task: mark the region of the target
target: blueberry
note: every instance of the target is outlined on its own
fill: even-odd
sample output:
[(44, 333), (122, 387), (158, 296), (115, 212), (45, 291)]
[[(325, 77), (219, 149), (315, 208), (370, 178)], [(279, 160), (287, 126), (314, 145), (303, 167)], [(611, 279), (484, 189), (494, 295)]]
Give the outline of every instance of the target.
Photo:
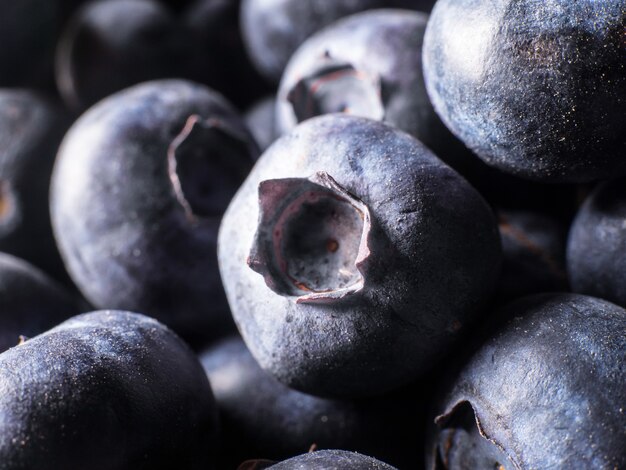
[(0, 253), (0, 305), (2, 306), (0, 318), (0, 353), (18, 343), (20, 336), (30, 337), (43, 332), (64, 320), (83, 311), (83, 306), (60, 286), (37, 268), (20, 259), (4, 253)]
[(142, 315), (118, 311), (99, 311), (75, 317), (49, 331), (5, 352), (0, 356), (0, 455), (3, 469), (105, 469), (109, 470), (185, 468), (203, 470), (213, 466), (217, 433), (217, 413), (210, 386), (201, 366), (192, 352), (179, 338), (157, 321)]
[(70, 282), (58, 252), (52, 233), (49, 212), (49, 185), (56, 152), (63, 136), (70, 123), (68, 116), (57, 104), (40, 93), (22, 89), (0, 89), (0, 250), (25, 259), (39, 267), (58, 280)]
[(304, 452), (314, 444), (320, 449), (337, 448), (356, 451), (376, 457), (401, 467), (409, 467), (417, 461), (414, 435), (422, 416), (422, 406), (413, 389), (367, 400), (329, 400), (309, 395), (290, 389), (262, 370), (251, 355), (241, 339), (235, 337), (222, 341), (202, 353), (200, 359), (209, 377), (220, 413), (222, 468), (236, 468), (237, 463), (259, 456), (279, 460)]
[(290, 57), (305, 39), (324, 27), (343, 17), (366, 10), (391, 6), (412, 8), (428, 10), (433, 6), (435, 0), (394, 0), (391, 4), (386, 0), (242, 0), (241, 19), (242, 31), (245, 45), (258, 70), (271, 80), (278, 82)]
[(413, 11), (394, 9), (383, 9), (362, 12), (340, 20), (309, 38), (301, 45), (290, 59), (281, 81), (277, 97), (277, 131), (280, 135), (290, 130), (298, 123), (317, 115), (338, 112), (380, 120), (411, 134), (431, 149), (438, 156), (456, 168), (472, 170), (477, 164), (477, 160), (445, 127), (435, 112), (427, 95), (422, 72), (422, 43), (428, 18), (427, 14)]
[(141, 311), (161, 320), (191, 342), (200, 343), (232, 324), (217, 267), (216, 242), (221, 215), (252, 165), (258, 151), (241, 119), (222, 97), (202, 86), (179, 80), (147, 82), (109, 97), (84, 114), (69, 131), (60, 149), (53, 176), (51, 198), (53, 227), (68, 270), (83, 293), (96, 307)]
[(573, 291), (601, 297), (626, 307), (626, 286), (624, 282), (626, 275), (626, 179), (622, 178), (601, 184), (585, 201), (572, 225), (567, 246), (567, 268)]
[(424, 72), (428, 91), (436, 110), (450, 129), (484, 161), (504, 171), (528, 178), (552, 182), (584, 182), (625, 173), (626, 121), (623, 117), (626, 103), (626, 44), (623, 39), (626, 16), (623, 0), (582, 1), (558, 0), (549, 3), (537, 0), (440, 0), (433, 10), (424, 41)]
[(171, 76), (177, 74), (177, 42), (179, 33), (174, 18), (164, 7), (154, 0), (98, 0), (87, 3), (75, 13), (65, 29), (58, 46), (55, 65), (58, 88), (66, 103), (72, 108), (81, 111), (114, 92), (143, 81)]
[(623, 365), (626, 350), (626, 310), (601, 299), (574, 294), (555, 293), (525, 297), (509, 305), (499, 316), (511, 319), (486, 341), (469, 360), (460, 373), (439, 410), (440, 415), (436, 420), (439, 430), (434, 440), (429, 468), (434, 469), (587, 468), (620, 468), (626, 465), (625, 415), (626, 375)]
[(222, 224), (218, 246), (220, 268), (235, 321), (253, 355), (265, 369), (290, 386), (312, 394), (335, 396), (373, 395), (407, 383), (433, 365), (488, 299), (499, 271), (500, 243), (493, 214), (478, 193), (462, 178), (409, 135), (373, 120), (337, 114), (310, 119), (273, 144), (263, 155), (229, 207)]

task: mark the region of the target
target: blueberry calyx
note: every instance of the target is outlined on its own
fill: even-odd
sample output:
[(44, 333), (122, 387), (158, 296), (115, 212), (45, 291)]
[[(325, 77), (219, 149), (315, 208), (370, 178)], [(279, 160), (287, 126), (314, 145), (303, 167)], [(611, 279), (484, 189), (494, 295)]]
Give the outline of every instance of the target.
[(249, 152), (246, 137), (224, 120), (213, 118), (206, 119), (194, 114), (188, 118), (182, 130), (172, 141), (167, 151), (168, 165), (168, 173), (176, 199), (183, 209), (188, 219), (192, 222), (205, 218), (221, 217), (234, 193), (232, 189), (239, 185), (231, 182), (244, 180), (249, 166)]
[(384, 106), (382, 99), (380, 77), (356, 68), (350, 63), (332, 58), (327, 51), (321, 64), (311, 73), (300, 79), (288, 93), (287, 97), (298, 123), (316, 116), (337, 112), (370, 118), (374, 120), (382, 120), (384, 116)]
[(296, 297), (296, 303), (331, 303), (362, 290), (365, 282), (361, 267), (370, 254), (368, 242), (371, 225), (370, 212), (365, 204), (347, 191), (325, 172), (319, 172), (309, 178), (292, 178), (265, 180), (259, 184), (259, 200), (260, 214), (258, 227), (248, 261), (249, 267), (263, 276), (268, 287), (279, 295)]
[[(434, 470), (462, 470), (472, 468), (491, 468), (495, 470), (504, 470), (513, 463), (502, 446), (490, 437), (486, 433), (472, 403), (465, 400), (459, 402), (447, 413), (436, 417), (435, 422), (441, 429), (437, 440)], [(519, 468), (516, 464), (512, 466)]]

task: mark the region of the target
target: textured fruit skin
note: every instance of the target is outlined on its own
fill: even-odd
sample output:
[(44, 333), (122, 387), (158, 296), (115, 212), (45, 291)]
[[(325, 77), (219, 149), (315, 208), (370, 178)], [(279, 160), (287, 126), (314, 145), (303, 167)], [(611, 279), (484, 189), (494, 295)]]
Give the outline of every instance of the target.
[(4, 253), (0, 253), (0, 353), (18, 344), (20, 336), (31, 337), (41, 333), (70, 317), (84, 311), (84, 307), (59, 285), (40, 270), (23, 260)]
[(356, 401), (324, 399), (292, 390), (261, 369), (238, 336), (222, 341), (202, 353), (200, 359), (208, 375), (220, 413), (222, 461), (219, 468), (234, 468), (243, 461), (261, 456), (278, 461), (305, 451), (315, 444), (318, 449), (339, 448), (371, 455), (401, 467), (411, 468), (418, 460), (413, 433), (419, 428), (421, 405), (413, 391)]
[(552, 182), (583, 182), (626, 173), (626, 121), (622, 118), (626, 102), (626, 44), (623, 39), (626, 11), (623, 0), (581, 1), (558, 0), (550, 3), (539, 0), (441, 0), (433, 10), (424, 41), (424, 72), (427, 88), (435, 108), (445, 123), (465, 144), (490, 165), (522, 177)]
[(116, 311), (100, 311), (75, 317), (49, 331), (5, 352), (0, 355), (0, 458), (2, 470), (33, 469), (105, 469), (109, 470), (190, 468), (198, 470), (212, 468), (217, 428), (216, 408), (206, 376), (191, 350), (173, 333), (155, 320), (138, 314)]
[(626, 415), (624, 411), (626, 374), (623, 365), (626, 348), (626, 310), (601, 299), (574, 294), (556, 294), (530, 295), (512, 303), (502, 311), (500, 317), (512, 319), (481, 346), (464, 367), (440, 409), (441, 416), (436, 419), (440, 427), (445, 428), (459, 406), (470, 402), (482, 434), (508, 455), (510, 462), (499, 462), (506, 468), (568, 468), (577, 469), (600, 468), (620, 468), (626, 465)]
[(393, 467), (377, 460), (357, 453), (340, 450), (322, 450), (301, 455), (268, 467), (268, 469), (279, 470), (395, 470)]
[[(492, 212), (477, 192), (458, 175), (409, 135), (376, 121), (337, 114), (310, 119), (274, 143), (263, 155), (233, 200), (223, 219), (218, 246), (220, 269), (233, 314), (246, 343), (261, 366), (286, 384), (311, 394), (334, 396), (350, 396), (378, 394), (407, 383), (430, 367), (460, 333), (463, 325), (474, 318), (491, 293), (500, 264), (500, 242)], [(328, 303), (304, 303), (297, 297), (279, 295), (267, 286), (263, 277), (247, 266), (259, 218), (259, 185), (262, 181), (285, 178), (306, 178), (324, 170), (340, 185), (370, 209), (372, 223), (370, 255), (361, 267), (365, 282), (362, 291)]]
[(596, 188), (582, 206), (571, 227), (567, 249), (567, 271), (574, 291), (603, 298), (626, 307), (626, 226), (626, 179), (622, 178), (604, 183)]
[(49, 185), (56, 152), (66, 130), (70, 123), (68, 117), (60, 107), (40, 93), (22, 89), (0, 89), (0, 250), (27, 260), (45, 271), (56, 279), (69, 282), (52, 233), (49, 211)]
[[(69, 131), (60, 149), (53, 176), (51, 192), (51, 209), (54, 232), (69, 272), (87, 299), (97, 307), (141, 311), (162, 321), (191, 343), (202, 342), (232, 323), (217, 268), (216, 243), (221, 213), (247, 173), (258, 151), (238, 115), (221, 96), (202, 86), (179, 80), (146, 82), (109, 97), (84, 114)], [(229, 154), (229, 160), (241, 166), (221, 175), (221, 163), (213, 168), (211, 158), (219, 148), (200, 145), (200, 154), (207, 157), (197, 172), (188, 176), (206, 177), (214, 186), (208, 186), (211, 213), (205, 216), (195, 214), (181, 203), (172, 180), (168, 151), (193, 115), (219, 124), (241, 136), (242, 155)]]

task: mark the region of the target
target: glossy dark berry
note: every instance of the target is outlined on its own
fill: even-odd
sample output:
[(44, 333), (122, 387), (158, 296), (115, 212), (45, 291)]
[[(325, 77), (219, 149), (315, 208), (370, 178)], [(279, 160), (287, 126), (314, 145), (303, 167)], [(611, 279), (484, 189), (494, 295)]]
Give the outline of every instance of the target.
[(322, 450), (297, 456), (265, 468), (275, 470), (320, 470), (324, 469), (341, 470), (394, 470), (394, 467), (370, 457), (358, 453), (339, 450)]
[(482, 345), (464, 367), (439, 410), (440, 415), (436, 420), (439, 430), (433, 444), (429, 469), (451, 469), (568, 468), (577, 469), (600, 468), (620, 468), (626, 465), (626, 451), (625, 428), (626, 372), (623, 365), (626, 351), (626, 310), (601, 299), (573, 294), (542, 294), (521, 299), (509, 305), (499, 316), (512, 319)]
[(182, 39), (173, 16), (155, 0), (98, 0), (87, 3), (78, 10), (66, 26), (58, 45), (55, 62), (57, 86), (66, 103), (73, 109), (81, 111), (110, 94), (143, 81), (179, 75), (177, 41)]
[(96, 470), (163, 469), (181, 468), (203, 470), (213, 468), (217, 435), (217, 414), (209, 383), (200, 364), (188, 346), (160, 323), (142, 315), (116, 311), (101, 311), (75, 317), (58, 326), (7, 351), (0, 355), (0, 458), (3, 470), (33, 469), (50, 470), (82, 470), (87, 468)]
[(98, 307), (140, 311), (157, 318), (194, 343), (213, 336), (231, 322), (218, 271), (216, 251), (217, 233), (222, 213), (249, 170), (258, 152), (240, 117), (221, 96), (202, 86), (179, 80), (147, 82), (111, 96), (86, 112), (68, 132), (60, 150), (53, 177), (51, 196), (53, 226), (63, 256), (71, 275), (88, 300)]
[(622, 178), (602, 184), (586, 199), (571, 227), (567, 250), (567, 270), (574, 291), (607, 299), (625, 307), (626, 305), (626, 179)]
[(386, 391), (408, 382), (432, 366), (489, 297), (499, 269), (500, 243), (493, 215), (479, 194), (462, 178), (409, 135), (378, 122), (367, 119), (337, 114), (310, 119), (273, 144), (263, 155), (229, 207), (220, 230), (219, 250), (220, 268), (233, 314), (248, 346), (259, 363), (286, 384), (309, 393), (325, 395), (370, 395)]
[(446, 124), (465, 144), (490, 165), (523, 177), (550, 182), (582, 182), (626, 173), (626, 121), (623, 117), (626, 104), (626, 44), (624, 37), (626, 14), (623, 0), (558, 0), (551, 2), (536, 0), (440, 0), (433, 10), (424, 41), (424, 69), (427, 88), (435, 108)]
[(63, 135), (70, 123), (67, 115), (59, 106), (39, 93), (22, 89), (0, 89), (0, 250), (27, 260), (45, 271), (56, 279), (69, 282), (53, 237), (49, 213), (49, 188), (54, 159)]
[(0, 353), (18, 344), (20, 337), (32, 337), (45, 331), (72, 316), (84, 311), (84, 307), (59, 285), (40, 270), (23, 260), (4, 253), (0, 253)]
[(415, 435), (420, 428), (422, 403), (413, 391), (365, 400), (330, 400), (309, 395), (290, 389), (261, 369), (240, 338), (231, 338), (220, 342), (201, 354), (200, 359), (209, 377), (220, 413), (222, 468), (234, 468), (242, 461), (262, 456), (267, 459), (280, 460), (307, 451), (313, 444), (319, 449), (338, 448), (360, 452), (402, 467), (409, 467), (417, 462), (419, 449), (415, 448)]

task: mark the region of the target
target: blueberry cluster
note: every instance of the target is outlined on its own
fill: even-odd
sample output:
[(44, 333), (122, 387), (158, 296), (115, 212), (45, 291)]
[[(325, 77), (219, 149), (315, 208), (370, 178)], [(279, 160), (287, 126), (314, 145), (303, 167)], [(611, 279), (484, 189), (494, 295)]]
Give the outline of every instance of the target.
[(447, 470), (622, 469), (626, 463), (626, 0), (75, 0), (0, 0), (0, 470), (263, 470)]

